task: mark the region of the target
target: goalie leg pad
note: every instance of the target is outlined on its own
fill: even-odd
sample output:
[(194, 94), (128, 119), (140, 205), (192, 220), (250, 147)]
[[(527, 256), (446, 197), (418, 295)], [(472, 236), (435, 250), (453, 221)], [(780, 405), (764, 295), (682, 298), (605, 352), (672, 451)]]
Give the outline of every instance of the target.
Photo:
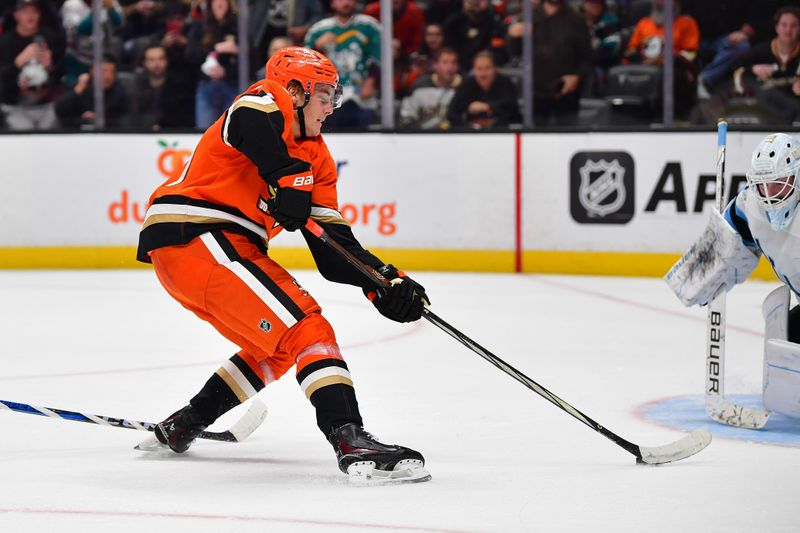
[(763, 404), (768, 409), (795, 418), (800, 418), (800, 345), (783, 340), (771, 339), (766, 341), (765, 348), (765, 372), (763, 388)]
[(788, 323), (790, 299), (790, 290), (784, 285), (783, 285), (769, 293), (762, 304), (762, 311), (765, 323), (765, 343), (770, 339), (788, 340)]
[(744, 281), (757, 266), (759, 258), (758, 252), (745, 246), (740, 236), (725, 220), (720, 213), (714, 211), (706, 228), (695, 242), (663, 278), (685, 306), (705, 305), (723, 285), (727, 292), (735, 285)]

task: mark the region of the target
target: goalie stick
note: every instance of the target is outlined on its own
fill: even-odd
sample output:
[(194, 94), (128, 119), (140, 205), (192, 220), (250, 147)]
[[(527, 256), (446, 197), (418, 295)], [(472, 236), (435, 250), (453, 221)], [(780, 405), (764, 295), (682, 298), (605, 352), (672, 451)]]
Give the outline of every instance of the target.
[[(761, 429), (766, 423), (770, 415), (769, 411), (748, 408), (725, 400), (724, 393), (725, 344), (726, 316), (726, 291), (723, 285), (708, 304), (708, 314), (706, 336), (706, 352), (705, 406), (707, 415), (715, 421), (732, 426), (750, 429)], [(728, 123), (721, 119), (718, 123), (718, 139), (715, 200), (715, 209), (722, 214), (726, 205), (724, 199), (726, 144)]]
[[(553, 404), (635, 456), (638, 464), (661, 464), (680, 460), (696, 454), (711, 443), (711, 435), (707, 429), (701, 428), (674, 442), (656, 447), (646, 447), (635, 444), (615, 434), (548, 390), (465, 335), (436, 315), (426, 306), (423, 310), (424, 318), (502, 371), (515, 379)], [(338, 253), (352, 265), (375, 282), (384, 287), (390, 287), (390, 281), (371, 267), (365, 264), (327, 234), (324, 229), (309, 218), (305, 228)]]
[[(72, 421), (152, 432), (158, 423), (137, 421), (65, 410), (31, 405), (22, 403), (0, 400), (0, 411), (4, 410), (21, 413), (37, 415)], [(220, 432), (205, 431), (199, 434), (197, 438), (227, 442), (239, 442), (245, 439), (262, 423), (266, 416), (267, 409), (263, 402), (256, 398), (251, 404), (246, 413), (228, 430)]]

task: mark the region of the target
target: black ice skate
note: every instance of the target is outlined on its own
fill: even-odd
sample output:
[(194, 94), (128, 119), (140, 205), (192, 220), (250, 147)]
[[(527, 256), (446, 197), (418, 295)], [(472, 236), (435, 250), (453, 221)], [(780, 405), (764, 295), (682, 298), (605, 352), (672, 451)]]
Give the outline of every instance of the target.
[(336, 453), (340, 470), (355, 480), (395, 482), (419, 482), (431, 480), (431, 475), (424, 467), (424, 458), (419, 452), (399, 445), (387, 445), (379, 442), (361, 427), (354, 423), (350, 423), (333, 430), (328, 439)]
[(177, 453), (182, 453), (188, 450), (198, 435), (206, 429), (207, 425), (202, 423), (200, 414), (190, 405), (179, 410), (163, 421), (158, 424), (154, 430), (154, 436), (140, 443), (135, 449), (146, 451), (153, 451), (167, 447)]
[(202, 423), (200, 415), (191, 405), (189, 405), (176, 412), (158, 425), (154, 431), (154, 433), (159, 442), (168, 446), (173, 451), (177, 453), (182, 453), (188, 450), (197, 436), (206, 429), (207, 425)]

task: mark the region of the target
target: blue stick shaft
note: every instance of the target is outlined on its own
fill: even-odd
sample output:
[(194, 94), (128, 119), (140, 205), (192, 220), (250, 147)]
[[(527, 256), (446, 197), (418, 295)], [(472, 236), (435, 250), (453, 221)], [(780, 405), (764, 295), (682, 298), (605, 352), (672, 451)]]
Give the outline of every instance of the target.
[(728, 123), (723, 120), (719, 120), (717, 125), (718, 127), (718, 147), (716, 184), (715, 207), (719, 213), (723, 212), (725, 205), (725, 176), (724, 178), (725, 169), (726, 147)]
[[(49, 413), (53, 413), (63, 420), (73, 421), (131, 429), (153, 431), (157, 424), (152, 422), (145, 422), (99, 415), (88, 415), (78, 412), (46, 407), (38, 407), (23, 403), (0, 400), (0, 410), (6, 409), (20, 413), (52, 417)], [(225, 441), (236, 441), (235, 437), (228, 431), (218, 433), (204, 431), (197, 438)]]
[(726, 121), (720, 120), (718, 123), (718, 147), (726, 146), (726, 140), (728, 125)]

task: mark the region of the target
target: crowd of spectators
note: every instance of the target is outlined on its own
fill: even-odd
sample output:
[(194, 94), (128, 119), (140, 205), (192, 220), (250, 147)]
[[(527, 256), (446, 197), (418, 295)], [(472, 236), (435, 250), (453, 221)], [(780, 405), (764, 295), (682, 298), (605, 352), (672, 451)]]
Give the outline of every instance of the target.
[[(92, 0), (0, 0), (0, 129), (16, 131), (95, 127), (94, 73), (102, 72), (105, 127), (145, 130), (208, 128), (224, 111), (239, 92), (240, 58), (250, 58), (244, 67), (253, 81), (263, 75), (263, 65), (273, 50), (291, 44), (310, 46), (327, 54), (338, 67), (344, 90), (344, 105), (326, 121), (326, 130), (370, 129), (379, 123), (381, 56), (380, 1), (347, 0), (249, 0), (248, 54), (241, 55), (236, 0), (103, 0), (99, 26), (93, 22)], [(662, 121), (665, 0), (391, 0), (395, 108), (398, 128), (441, 130), (452, 128), (501, 129), (522, 123), (524, 35), (523, 2), (531, 1), (533, 11), (533, 107), (536, 126), (584, 126), (614, 124), (646, 124)], [(800, 123), (800, 0), (673, 0), (674, 115), (677, 123), (706, 124), (723, 115), (746, 124)], [(100, 27), (103, 56), (101, 71), (92, 69), (95, 25)]]

